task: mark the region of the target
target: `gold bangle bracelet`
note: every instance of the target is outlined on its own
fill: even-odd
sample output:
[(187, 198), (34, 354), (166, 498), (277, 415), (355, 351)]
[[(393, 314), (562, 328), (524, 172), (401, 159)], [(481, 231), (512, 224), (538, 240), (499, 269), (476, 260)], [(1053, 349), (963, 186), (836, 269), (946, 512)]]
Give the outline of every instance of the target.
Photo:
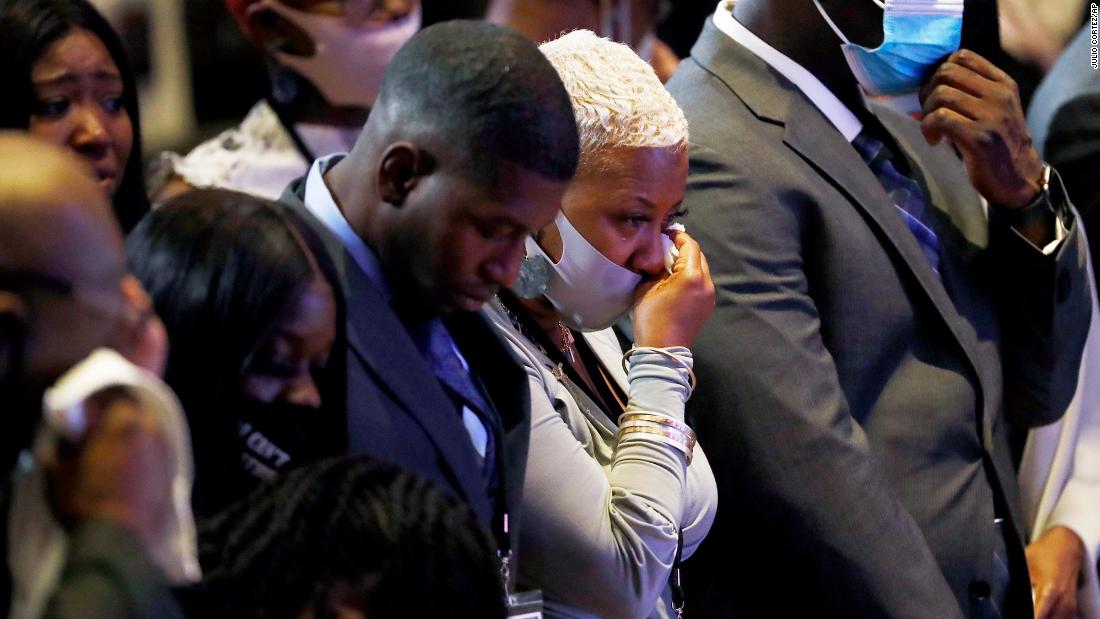
[[(693, 458), (693, 450), (689, 448), (682, 442), (674, 438), (669, 437), (658, 429), (642, 428), (631, 428), (620, 433), (619, 440), (623, 441), (633, 435), (645, 435), (647, 440), (659, 442), (673, 448), (684, 456), (686, 463), (690, 465)], [(641, 436), (635, 437), (641, 440)]]
[(637, 428), (642, 427), (653, 428), (666, 431), (670, 433), (669, 438), (673, 438), (680, 441), (689, 447), (693, 448), (696, 442), (694, 435), (681, 432), (680, 430), (649, 421), (636, 420), (632, 420), (621, 423), (619, 427), (620, 432), (630, 428)]
[(694, 437), (696, 433), (688, 425), (670, 416), (659, 413), (640, 411), (629, 411), (620, 416), (621, 422), (640, 420), (654, 422), (674, 428), (689, 436)]

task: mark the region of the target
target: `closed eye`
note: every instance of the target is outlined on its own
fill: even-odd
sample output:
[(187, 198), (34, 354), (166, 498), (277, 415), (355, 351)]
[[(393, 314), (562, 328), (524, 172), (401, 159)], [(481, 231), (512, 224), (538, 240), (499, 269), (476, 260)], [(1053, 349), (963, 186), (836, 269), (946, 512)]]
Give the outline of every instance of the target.
[(688, 214), (688, 209), (684, 208), (681, 208), (667, 215), (663, 227), (666, 228), (671, 225), (675, 223), (684, 217)]

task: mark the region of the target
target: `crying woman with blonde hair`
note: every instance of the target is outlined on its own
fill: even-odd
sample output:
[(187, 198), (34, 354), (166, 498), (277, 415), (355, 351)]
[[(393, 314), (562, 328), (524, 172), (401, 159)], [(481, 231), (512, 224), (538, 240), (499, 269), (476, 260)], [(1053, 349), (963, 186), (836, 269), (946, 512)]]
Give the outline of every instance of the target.
[[(716, 488), (709, 464), (683, 414), (695, 382), (690, 348), (714, 305), (714, 290), (705, 258), (695, 242), (678, 224), (688, 169), (686, 117), (649, 66), (629, 48), (582, 30), (541, 45), (571, 95), (581, 142), (580, 166), (566, 193), (557, 220), (530, 238), (518, 282), (484, 310), (525, 366), (530, 384), (531, 434), (524, 485), (518, 589), (541, 589), (547, 617), (673, 617), (684, 600), (678, 581), (678, 562), (691, 555), (709, 531), (716, 510)], [(632, 316), (634, 343), (624, 351), (610, 326), (628, 313)]]

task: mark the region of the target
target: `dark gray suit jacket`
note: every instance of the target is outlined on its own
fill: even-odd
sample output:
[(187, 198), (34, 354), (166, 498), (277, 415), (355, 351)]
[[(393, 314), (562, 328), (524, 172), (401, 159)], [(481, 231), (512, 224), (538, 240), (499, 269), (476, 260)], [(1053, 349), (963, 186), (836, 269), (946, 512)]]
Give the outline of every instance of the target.
[(687, 114), (691, 130), (691, 170), (685, 204), (687, 230), (701, 242), (717, 287), (717, 309), (694, 346), (699, 388), (688, 405), (718, 481), (721, 508), (710, 536), (686, 567), (685, 587), (693, 617), (980, 617), (988, 610), (995, 539), (995, 506), (1010, 528), (1010, 552), (1017, 586), (1008, 616), (1031, 614), (1022, 546), (1010, 526), (1019, 522), (1013, 466), (1008, 447), (1005, 415), (1030, 426), (1058, 419), (1073, 393), (1089, 309), (1080, 236), (1073, 229), (1055, 257), (1046, 257), (1005, 226), (988, 223), (960, 162), (948, 148), (930, 149), (910, 119), (882, 116), (931, 202), (943, 251), (940, 282), (896, 208), (858, 153), (796, 87), (708, 22), (691, 55), (668, 85)]
[[(304, 178), (292, 183), (281, 198), (321, 238), (337, 271), (346, 301), (347, 375), (347, 427), (349, 452), (383, 458), (430, 479), (454, 497), (468, 504), (483, 527), (499, 529), (493, 522), (499, 511), (490, 501), (475, 452), (456, 406), (445, 392), (398, 316), (337, 238), (304, 207), (303, 197)], [(495, 432), (505, 474), (505, 502), (508, 509), (513, 547), (515, 542), (530, 426), (528, 390), (524, 372), (480, 315), (456, 311), (444, 321), (475, 376), (481, 381), (495, 410)]]

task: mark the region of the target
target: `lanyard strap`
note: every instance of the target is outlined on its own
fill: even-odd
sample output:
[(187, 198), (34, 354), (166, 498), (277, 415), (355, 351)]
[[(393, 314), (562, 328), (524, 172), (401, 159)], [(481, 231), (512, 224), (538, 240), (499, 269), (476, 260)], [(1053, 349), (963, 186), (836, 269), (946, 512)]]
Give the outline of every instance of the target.
[(278, 120), (298, 151), (301, 156), (310, 164), (316, 159), (315, 155), (294, 128), (294, 124), (290, 120), (285, 109), (271, 97), (266, 97), (265, 99), (270, 107), (274, 112)]
[(681, 569), (683, 542), (683, 536), (682, 529), (678, 529), (678, 534), (677, 547), (673, 566), (670, 575), (669, 584), (671, 595), (672, 605), (678, 619), (682, 618), (685, 605), (685, 598), (681, 578)]

